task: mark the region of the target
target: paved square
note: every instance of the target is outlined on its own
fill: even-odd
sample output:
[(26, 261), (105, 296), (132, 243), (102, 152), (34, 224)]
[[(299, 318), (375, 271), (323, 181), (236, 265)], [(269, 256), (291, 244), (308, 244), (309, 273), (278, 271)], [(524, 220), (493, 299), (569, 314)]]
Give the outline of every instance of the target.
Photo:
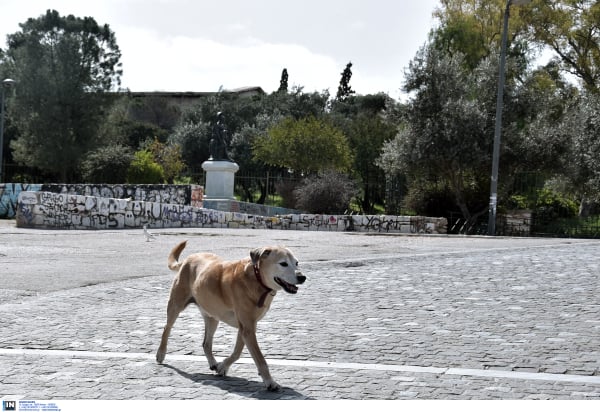
[[(156, 240), (147, 242), (142, 230), (106, 231), (52, 231), (16, 229), (12, 221), (0, 221), (0, 365), (0, 397), (18, 399), (523, 399), (600, 399), (600, 240), (458, 237), (257, 230), (175, 229), (156, 230)], [(153, 361), (164, 323), (168, 292), (173, 275), (165, 265), (170, 248), (182, 239), (190, 239), (185, 253), (208, 250), (234, 260), (245, 256), (251, 248), (279, 243), (292, 248), (308, 278), (296, 296), (279, 292), (267, 316), (259, 324), (258, 339), (273, 376), (285, 388), (279, 393), (266, 392), (246, 349), (228, 378), (219, 378), (209, 370), (201, 349), (203, 321), (195, 308), (189, 307), (175, 324), (164, 366)], [(221, 324), (214, 341), (217, 358), (229, 355), (235, 339), (235, 330)]]

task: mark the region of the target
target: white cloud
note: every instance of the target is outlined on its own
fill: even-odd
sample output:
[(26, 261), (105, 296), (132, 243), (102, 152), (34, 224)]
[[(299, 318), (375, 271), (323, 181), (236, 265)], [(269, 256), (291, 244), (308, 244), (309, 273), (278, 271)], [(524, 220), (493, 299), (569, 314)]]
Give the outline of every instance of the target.
[(202, 38), (178, 37), (163, 37), (149, 30), (130, 29), (121, 36), (124, 40), (120, 42), (124, 74), (122, 80), (122, 87), (135, 91), (149, 91), (147, 85), (154, 84), (154, 90), (173, 91), (217, 91), (221, 85), (225, 88), (234, 88), (246, 86), (261, 86), (265, 91), (270, 92), (278, 88), (282, 68), (288, 69), (290, 85), (305, 86), (306, 91), (333, 89), (339, 81), (340, 65), (329, 57), (313, 53), (304, 46), (261, 42), (255, 39), (244, 42), (240, 45), (226, 44)]
[(301, 7), (291, 3), (268, 0), (224, 0), (220, 2), (185, 0), (104, 0), (89, 2), (73, 0), (26, 0), (3, 7), (0, 16), (0, 47), (4, 48), (5, 35), (20, 30), (17, 24), (41, 15), (49, 8), (56, 8), (62, 15), (93, 16), (99, 24), (108, 23), (115, 33), (121, 50), (124, 74), (122, 86), (135, 91), (216, 91), (221, 86), (228, 88), (259, 86), (268, 92), (278, 89), (282, 69), (287, 67), (290, 85), (303, 86), (307, 92), (328, 90), (333, 94), (337, 91), (341, 73), (349, 60), (353, 63), (352, 88), (359, 94), (386, 92), (397, 99), (402, 84), (403, 70), (425, 40), (432, 23), (431, 12), (439, 0), (402, 1), (390, 0), (375, 0), (369, 3), (362, 0), (306, 0)]

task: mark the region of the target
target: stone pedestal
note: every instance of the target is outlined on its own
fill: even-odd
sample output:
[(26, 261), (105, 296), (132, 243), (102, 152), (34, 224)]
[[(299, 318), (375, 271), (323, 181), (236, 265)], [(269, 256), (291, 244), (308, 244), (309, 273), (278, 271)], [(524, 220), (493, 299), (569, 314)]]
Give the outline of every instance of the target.
[(238, 163), (227, 161), (219, 161), (209, 160), (202, 163), (202, 167), (206, 174), (205, 199), (227, 199), (234, 200), (234, 175), (239, 169)]

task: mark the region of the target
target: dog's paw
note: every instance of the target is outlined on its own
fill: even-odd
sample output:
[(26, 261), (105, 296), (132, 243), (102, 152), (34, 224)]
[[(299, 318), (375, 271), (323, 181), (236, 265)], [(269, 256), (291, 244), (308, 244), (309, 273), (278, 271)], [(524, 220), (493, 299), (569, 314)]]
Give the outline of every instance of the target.
[(273, 392), (277, 392), (281, 390), (281, 386), (279, 384), (272, 380), (268, 381), (266, 381), (265, 384), (267, 388), (267, 390)]
[(218, 376), (226, 376), (228, 371), (228, 369), (224, 363), (225, 362), (220, 362), (210, 366), (210, 369), (216, 372)]
[(157, 363), (162, 364), (164, 360), (166, 353), (166, 352), (158, 350), (156, 354), (156, 359)]

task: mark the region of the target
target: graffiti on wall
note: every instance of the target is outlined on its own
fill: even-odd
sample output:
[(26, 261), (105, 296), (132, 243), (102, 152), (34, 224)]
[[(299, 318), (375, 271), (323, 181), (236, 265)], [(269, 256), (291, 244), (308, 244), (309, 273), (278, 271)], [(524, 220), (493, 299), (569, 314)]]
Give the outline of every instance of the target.
[(21, 192), (28, 191), (39, 191), (42, 185), (36, 184), (4, 183), (5, 184), (0, 183), (0, 219), (11, 219), (15, 218), (16, 214), (18, 197)]
[(401, 216), (328, 215), (294, 214), (271, 217), (242, 213), (199, 208), (188, 205), (184, 205), (68, 194), (64, 193), (36, 192), (21, 192), (17, 206), (17, 227), (29, 227), (70, 229), (113, 229), (140, 228), (146, 225), (150, 228), (169, 228), (182, 227), (241, 228), (328, 231), (346, 231), (408, 233), (446, 233), (446, 218), (411, 217)]
[(151, 227), (178, 227), (202, 225), (206, 222), (211, 223), (214, 219), (210, 212), (204, 209), (195, 208), (191, 206), (156, 202), (148, 202), (61, 193), (41, 192), (22, 192), (17, 207), (17, 227), (38, 227), (68, 229), (112, 229), (137, 228), (147, 225)]
[(118, 185), (82, 184), (43, 184), (40, 191), (76, 195), (93, 196), (106, 198), (123, 199), (152, 202), (186, 205), (190, 205), (193, 200), (198, 201), (198, 194), (196, 193), (201, 186), (193, 185), (132, 185), (128, 184)]
[(414, 216), (367, 215), (326, 215), (300, 214), (298, 215), (290, 215), (282, 217), (285, 228), (293, 229), (314, 230), (347, 231), (373, 232), (384, 233), (419, 233), (423, 234), (440, 233), (446, 233), (445, 219)]
[(203, 186), (197, 185), (109, 185), (87, 184), (29, 184), (9, 183), (0, 185), (0, 219), (15, 219), (18, 195), (24, 191), (40, 191), (63, 194), (89, 196), (102, 198), (125, 199), (150, 202), (184, 205), (191, 205), (198, 208), (203, 207)]

